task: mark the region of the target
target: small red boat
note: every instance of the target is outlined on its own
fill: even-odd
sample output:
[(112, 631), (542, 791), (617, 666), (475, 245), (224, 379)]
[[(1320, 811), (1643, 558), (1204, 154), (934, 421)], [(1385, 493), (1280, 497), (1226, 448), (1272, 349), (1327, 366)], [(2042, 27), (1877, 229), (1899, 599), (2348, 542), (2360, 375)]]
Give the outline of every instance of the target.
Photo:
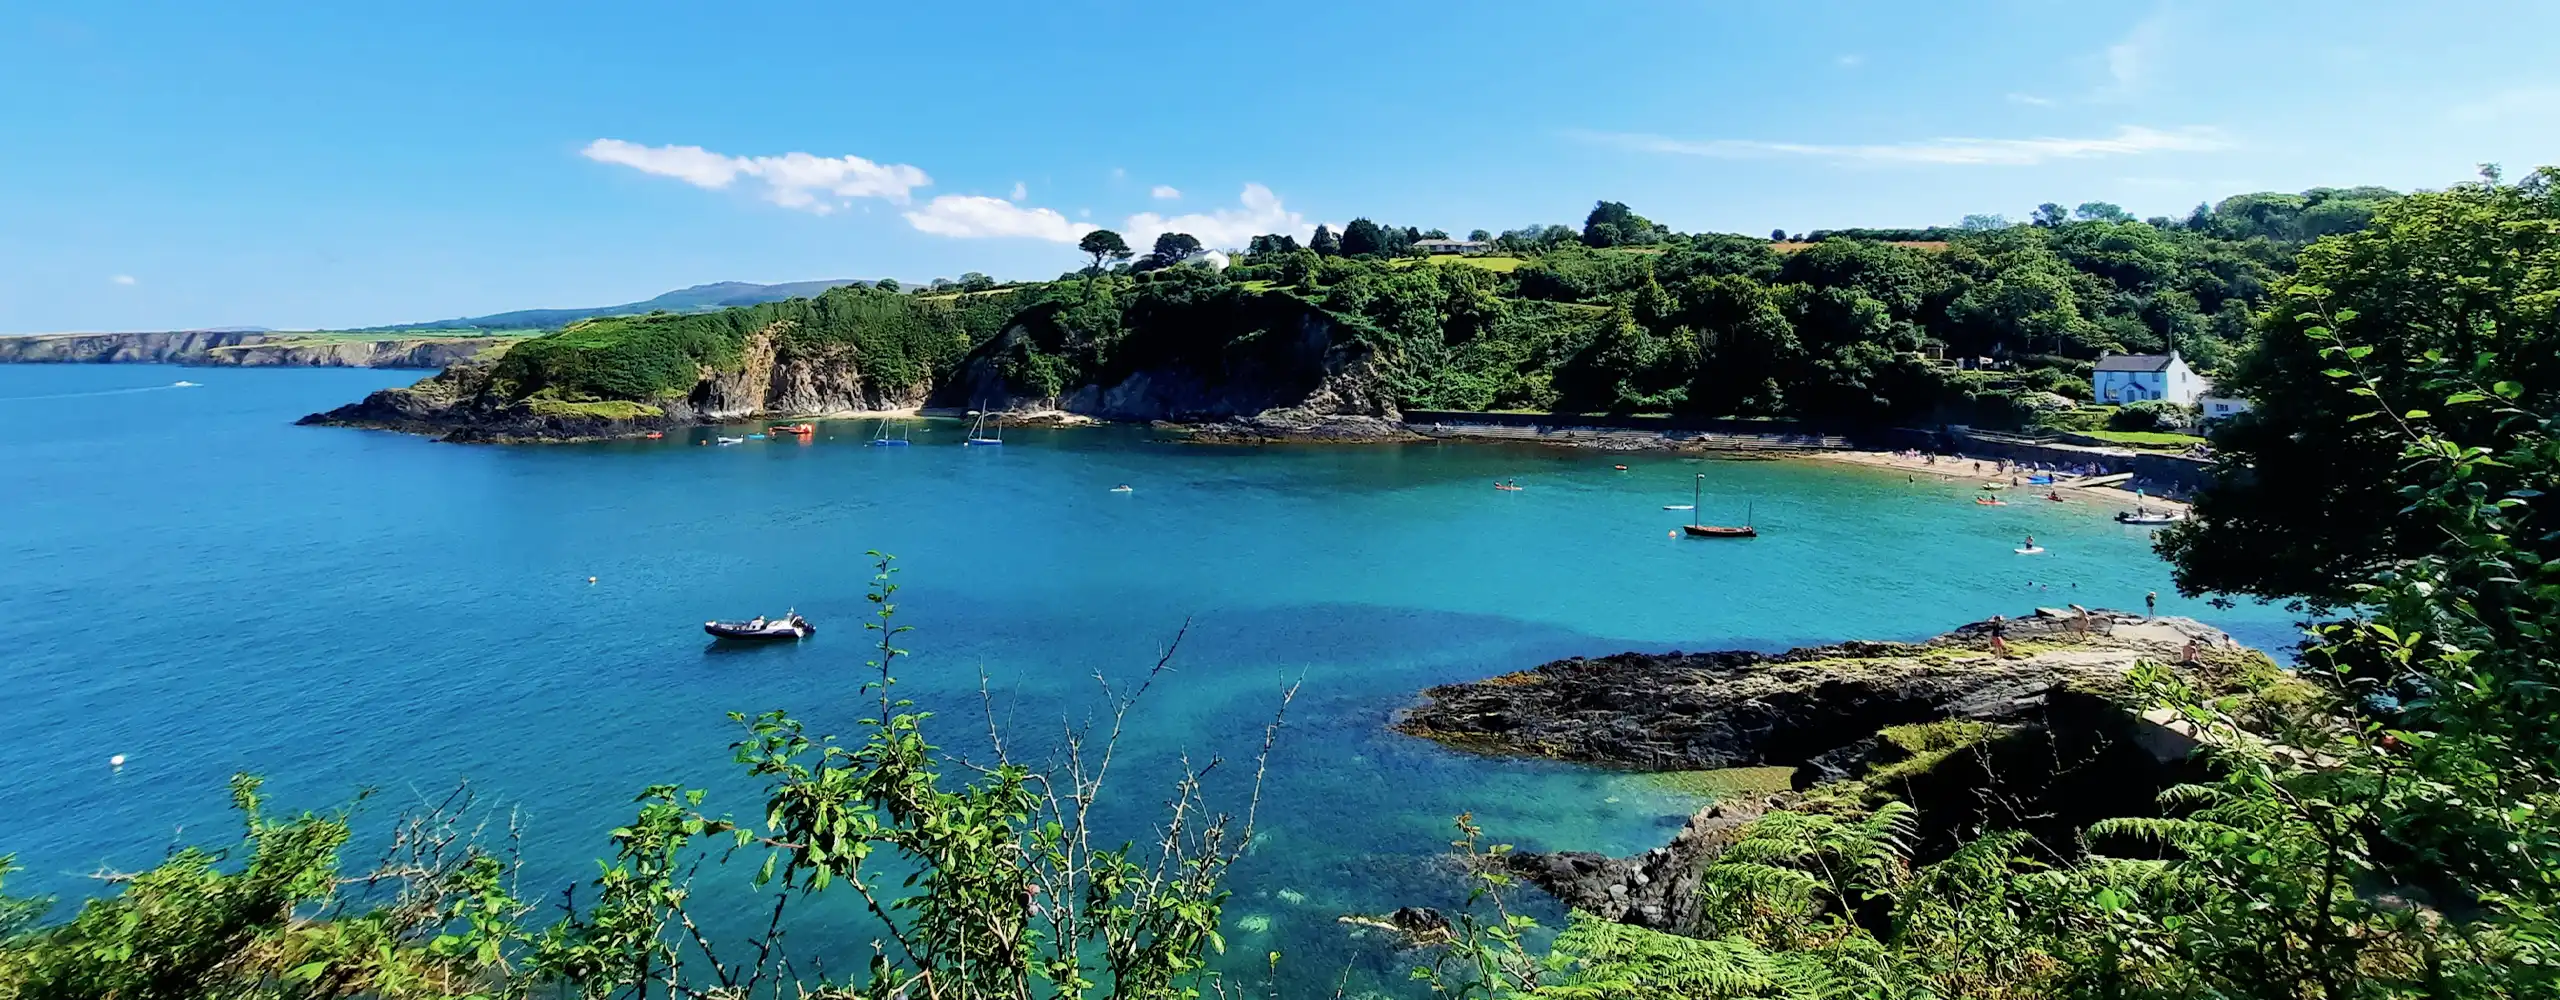
[(650, 431), (645, 434), (644, 438), (650, 440), (659, 440), (664, 438), (663, 432), (657, 431)]
[(805, 436), (813, 434), (816, 428), (812, 423), (800, 423), (787, 425), (774, 425), (768, 428), (771, 434), (791, 434)]

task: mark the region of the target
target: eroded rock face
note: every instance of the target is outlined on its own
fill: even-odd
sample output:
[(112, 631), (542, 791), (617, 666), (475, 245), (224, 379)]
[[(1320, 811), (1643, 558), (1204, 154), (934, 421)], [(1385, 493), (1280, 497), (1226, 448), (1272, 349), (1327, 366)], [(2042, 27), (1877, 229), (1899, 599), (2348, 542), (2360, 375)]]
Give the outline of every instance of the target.
[(655, 411), (618, 419), (581, 414), (505, 397), (493, 383), (494, 363), (486, 358), (463, 361), (411, 386), (377, 391), (363, 401), (303, 418), (302, 423), (394, 430), (468, 443), (595, 440), (631, 436), (704, 422), (904, 408), (923, 402), (925, 385), (887, 385), (865, 378), (852, 347), (839, 344), (797, 351), (780, 346), (779, 330), (765, 330), (750, 338), (742, 351), (743, 363), (737, 371), (700, 370), (696, 384), (685, 394), (644, 404)]
[(2095, 612), (2087, 641), (2081, 641), (2072, 617), (2033, 616), (2008, 623), (2008, 644), (2022, 656), (2000, 659), (1990, 651), (1988, 622), (1970, 625), (1923, 643), (1853, 642), (1783, 652), (1625, 653), (1595, 659), (1573, 658), (1482, 681), (1435, 687), (1394, 723), (1397, 730), (1463, 749), (1656, 770), (1807, 764), (1855, 746), (1884, 727), (1949, 719), (2006, 720), (2033, 711), (2058, 689), (2101, 689), (2117, 684), (2139, 660), (2175, 662), (2192, 638), (2209, 657), (2248, 655), (2219, 631), (2186, 619), (2144, 620), (2118, 612)]
[(1391, 394), (1380, 384), (1368, 346), (1339, 336), (1333, 322), (1310, 310), (1280, 331), (1255, 342), (1251, 358), (1187, 355), (1110, 377), (1104, 382), (1068, 387), (1055, 397), (1020, 393), (1006, 372), (1040, 337), (1036, 331), (1017, 324), (973, 353), (945, 387), (933, 394), (936, 405), (1022, 415), (1061, 413), (1103, 420), (1155, 423), (1205, 441), (1246, 443), (1269, 440), (1411, 440), (1419, 437), (1404, 428)]

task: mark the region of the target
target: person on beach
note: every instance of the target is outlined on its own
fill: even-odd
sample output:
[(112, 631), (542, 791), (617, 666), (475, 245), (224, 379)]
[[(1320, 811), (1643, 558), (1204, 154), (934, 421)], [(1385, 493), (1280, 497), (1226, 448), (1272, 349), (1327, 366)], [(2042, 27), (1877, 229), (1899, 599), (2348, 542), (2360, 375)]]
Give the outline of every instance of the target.
[(2152, 590), (2146, 594), (2146, 620), (2156, 618), (2157, 592)]
[(2007, 625), (2005, 616), (1995, 615), (1989, 622), (1991, 650), (1999, 657), (2004, 659), (2010, 656), (2005, 640)]

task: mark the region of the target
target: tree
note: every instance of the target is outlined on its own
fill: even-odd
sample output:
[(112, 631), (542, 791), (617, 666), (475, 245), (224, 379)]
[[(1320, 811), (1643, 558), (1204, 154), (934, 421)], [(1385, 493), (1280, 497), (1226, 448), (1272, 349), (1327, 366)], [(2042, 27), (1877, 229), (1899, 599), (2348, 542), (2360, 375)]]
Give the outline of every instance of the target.
[(1587, 216), (1581, 236), (1585, 245), (1597, 248), (1619, 246), (1646, 245), (1659, 242), (1667, 237), (1667, 232), (1650, 221), (1636, 214), (1624, 203), (1599, 201)]
[(1383, 229), (1377, 223), (1364, 217), (1357, 217), (1347, 224), (1341, 236), (1340, 251), (1341, 255), (1354, 257), (1377, 255), (1385, 255), (1393, 253)]
[(1467, 237), (1470, 242), (1489, 243), (1494, 237), (1490, 232), (1484, 229), (1479, 228), (1470, 231)]
[(1985, 232), (2009, 228), (2013, 224), (2005, 216), (1997, 214), (1970, 214), (1963, 217), (1959, 224), (1959, 228), (1971, 232)]
[(1097, 274), (1101, 271), (1106, 260), (1115, 262), (1128, 260), (1134, 253), (1119, 233), (1105, 229), (1098, 229), (1084, 235), (1078, 243), (1078, 250), (1092, 258), (1091, 270)]
[(901, 285), (896, 280), (888, 278), (882, 278), (873, 283), (873, 288), (886, 292), (895, 293), (901, 290)]
[[(2495, 396), (2431, 414), (2450, 437), (2497, 451), (2522, 431), (2502, 409), (2560, 410), (2560, 332), (2552, 304), (2560, 298), (2560, 170), (2546, 168), (2519, 185), (2475, 183), (2380, 203), (2369, 229), (2312, 243), (2262, 315), (2257, 338), (2216, 390), (2252, 399), (2256, 409), (2219, 426), (2213, 435), (2218, 456), (2213, 483), (2196, 498), (2194, 517), (2160, 539), (2182, 591), (2236, 593), (2338, 606), (2356, 600), (2352, 584), (2433, 547), (2441, 538), (2402, 517), (2400, 446), (2389, 421), (2354, 418), (2371, 410), (2371, 398), (2418, 398), (2434, 381), (2429, 358), (2478, 366), (2472, 376), (2495, 387)], [(2342, 369), (2372, 372), (2373, 386), (2343, 384), (2331, 374)], [(2352, 366), (2327, 351), (2333, 339), (2356, 345)]]
[(1284, 234), (1264, 234), (1253, 237), (1247, 248), (1247, 254), (1257, 258), (1282, 256), (1298, 250), (1299, 246), (1294, 237)]
[(2135, 218), (2120, 206), (2110, 203), (2093, 201), (2082, 203), (2073, 210), (2073, 218), (2082, 221), (2113, 222), (2130, 222)]
[(2039, 227), (2050, 228), (2061, 226), (2069, 220), (2069, 212), (2059, 204), (2048, 202), (2038, 206), (2032, 217), (2032, 224)]
[(1340, 241), (1327, 226), (1320, 224), (1315, 228), (1308, 247), (1319, 255), (1329, 257), (1341, 255), (1342, 251)]
[(965, 291), (980, 291), (991, 290), (997, 286), (997, 282), (990, 276), (980, 272), (970, 271), (963, 274), (958, 280), (959, 287)]
[(1190, 234), (1167, 232), (1159, 235), (1155, 241), (1150, 256), (1154, 266), (1159, 268), (1173, 265), (1202, 250), (1203, 246), (1200, 240)]

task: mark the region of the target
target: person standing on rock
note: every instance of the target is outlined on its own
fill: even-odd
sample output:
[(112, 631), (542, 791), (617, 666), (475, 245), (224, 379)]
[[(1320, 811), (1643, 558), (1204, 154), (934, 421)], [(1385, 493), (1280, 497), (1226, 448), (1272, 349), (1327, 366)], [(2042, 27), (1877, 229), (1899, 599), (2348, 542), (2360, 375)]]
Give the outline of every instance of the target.
[(2077, 615), (2074, 625), (2080, 643), (2085, 643), (2089, 640), (2092, 627), (2090, 612), (2082, 606), (2075, 603), (2067, 606)]
[(2005, 640), (2007, 625), (2006, 616), (1996, 615), (1988, 622), (1990, 634), (1990, 647), (1996, 656), (2005, 659), (2010, 656)]
[(2156, 591), (2151, 591), (2146, 594), (2146, 619), (2156, 619), (2157, 602), (2158, 596)]

